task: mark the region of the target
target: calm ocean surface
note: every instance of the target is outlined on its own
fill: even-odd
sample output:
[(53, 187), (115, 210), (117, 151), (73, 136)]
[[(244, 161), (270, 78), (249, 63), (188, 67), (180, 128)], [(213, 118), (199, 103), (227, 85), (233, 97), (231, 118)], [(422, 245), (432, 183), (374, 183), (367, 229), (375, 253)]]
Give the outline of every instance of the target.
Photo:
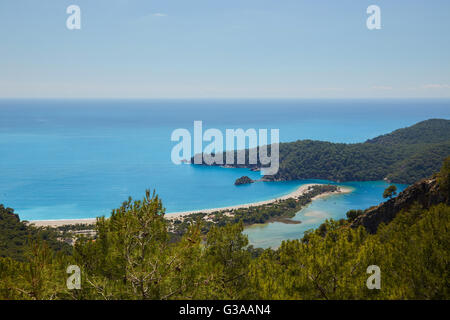
[[(234, 180), (244, 174), (257, 179), (260, 174), (244, 169), (230, 169), (184, 165), (176, 166), (171, 161), (171, 149), (176, 143), (170, 140), (171, 132), (178, 128), (185, 128), (193, 132), (193, 120), (202, 120), (204, 128), (280, 129), (280, 140), (284, 142), (300, 139), (312, 139), (339, 142), (358, 142), (431, 118), (450, 118), (450, 100), (0, 100), (0, 203), (15, 209), (22, 219), (31, 220), (88, 218), (103, 215), (108, 216), (112, 208), (118, 207), (129, 196), (141, 199), (146, 189), (156, 189), (169, 213), (173, 212), (225, 206), (264, 200), (288, 193), (307, 181), (258, 183), (239, 187), (234, 186)], [(297, 238), (307, 229), (315, 227), (328, 217), (342, 218), (347, 210), (363, 208), (382, 202), (381, 193), (386, 186), (383, 182), (344, 183), (355, 189), (351, 194), (334, 196), (316, 201), (296, 216), (303, 224), (291, 225), (275, 223), (246, 230), (252, 243), (265, 247), (278, 245), (279, 239)]]

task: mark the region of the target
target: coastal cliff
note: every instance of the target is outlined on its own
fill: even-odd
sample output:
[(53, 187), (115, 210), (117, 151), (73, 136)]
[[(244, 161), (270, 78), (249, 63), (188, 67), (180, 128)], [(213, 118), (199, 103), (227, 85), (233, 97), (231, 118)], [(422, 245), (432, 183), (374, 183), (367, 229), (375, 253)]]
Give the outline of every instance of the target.
[(372, 233), (376, 233), (378, 226), (382, 223), (388, 223), (394, 219), (401, 210), (406, 210), (416, 203), (424, 209), (427, 209), (434, 205), (442, 203), (450, 204), (450, 199), (448, 192), (444, 192), (438, 183), (436, 177), (431, 177), (433, 178), (424, 179), (414, 184), (407, 188), (396, 197), (369, 209), (365, 210), (364, 214), (360, 215), (352, 222), (351, 227), (355, 228), (361, 225), (365, 227), (368, 232)]

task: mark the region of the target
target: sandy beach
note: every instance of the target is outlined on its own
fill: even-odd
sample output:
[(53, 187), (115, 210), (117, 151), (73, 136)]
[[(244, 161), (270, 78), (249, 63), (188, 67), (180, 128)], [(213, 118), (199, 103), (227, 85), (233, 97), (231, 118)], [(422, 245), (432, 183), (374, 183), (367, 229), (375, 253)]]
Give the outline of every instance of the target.
[(74, 219), (42, 220), (37, 220), (29, 221), (29, 223), (34, 225), (38, 227), (44, 227), (48, 226), (53, 227), (57, 227), (65, 225), (89, 224), (95, 224), (96, 222), (96, 218), (88, 218), (86, 219)]
[[(268, 204), (281, 200), (285, 200), (291, 198), (295, 198), (300, 196), (307, 192), (309, 187), (321, 184), (306, 184), (301, 186), (292, 192), (286, 195), (279, 197), (263, 201), (251, 203), (225, 207), (197, 210), (180, 212), (170, 213), (166, 214), (166, 218), (171, 219), (176, 219), (188, 215), (196, 213), (207, 213), (207, 214), (219, 211), (229, 211), (242, 208), (246, 208)], [(339, 187), (339, 193), (345, 193), (352, 192), (350, 188)], [(313, 198), (315, 198), (327, 196), (331, 194), (335, 194), (337, 193), (327, 192)]]
[[(291, 198), (295, 198), (300, 196), (307, 192), (309, 187), (321, 184), (306, 184), (301, 186), (292, 192), (286, 195), (268, 200), (245, 204), (236, 205), (232, 206), (216, 208), (170, 213), (166, 213), (166, 219), (176, 219), (181, 218), (188, 215), (196, 213), (204, 213), (208, 214), (219, 211), (229, 211), (242, 208), (246, 208), (268, 204), (281, 200), (285, 200)], [(30, 224), (40, 227), (45, 226), (49, 226), (56, 227), (65, 225), (88, 224), (95, 224), (96, 220), (94, 217), (90, 219), (72, 219), (50, 220), (40, 220), (30, 221)], [(339, 187), (339, 194), (352, 192), (352, 188)], [(331, 195), (337, 192), (328, 192), (318, 195), (311, 200), (313, 200)]]

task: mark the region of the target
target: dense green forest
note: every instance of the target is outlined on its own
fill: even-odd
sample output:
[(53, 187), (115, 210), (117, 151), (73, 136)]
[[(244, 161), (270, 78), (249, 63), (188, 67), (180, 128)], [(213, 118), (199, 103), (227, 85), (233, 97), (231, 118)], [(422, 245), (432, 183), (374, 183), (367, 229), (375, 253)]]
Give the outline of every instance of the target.
[[(256, 253), (249, 248), (242, 221), (221, 226), (213, 225), (205, 236), (201, 231), (201, 222), (191, 224), (179, 241), (171, 241), (161, 199), (148, 191), (142, 200), (128, 201), (114, 211), (109, 219), (99, 218), (96, 225), (97, 235), (95, 240), (82, 237), (78, 239), (71, 254), (51, 247), (50, 242), (38, 237), (27, 242), (23, 261), (12, 256), (0, 257), (0, 299), (450, 299), (450, 277), (449, 253), (450, 243), (450, 210), (449, 204), (450, 160), (448, 158), (437, 176), (438, 191), (445, 201), (427, 208), (413, 205), (399, 212), (391, 223), (379, 225), (376, 234), (369, 234), (362, 226), (350, 227), (351, 220), (363, 212), (352, 212), (344, 219), (338, 221), (328, 220), (316, 230), (308, 231), (302, 239), (284, 242), (277, 250), (268, 249)], [(67, 274), (66, 269), (71, 264), (81, 268), (81, 289), (69, 290), (66, 286)], [(381, 271), (381, 289), (368, 290), (366, 283), (368, 276), (367, 267), (377, 265)], [(5, 213), (12, 217), (11, 209)]]
[(61, 251), (67, 253), (71, 252), (71, 247), (57, 239), (62, 235), (55, 230), (50, 228), (37, 228), (27, 225), (26, 222), (20, 221), (19, 216), (15, 214), (13, 209), (7, 208), (0, 204), (0, 257), (10, 257), (21, 261), (25, 259), (25, 252), (29, 243), (38, 240), (46, 241), (47, 245), (54, 251)]
[[(265, 176), (264, 180), (323, 179), (337, 181), (364, 181), (388, 179), (393, 182), (409, 184), (426, 177), (439, 170), (441, 163), (450, 152), (450, 120), (436, 119), (421, 122), (409, 127), (397, 130), (389, 134), (370, 139), (363, 143), (349, 144), (307, 140), (303, 140), (287, 143), (280, 143), (279, 149), (280, 155), (280, 167), (278, 173), (273, 176)], [(254, 165), (234, 165), (238, 167), (247, 167), (253, 169), (261, 168), (260, 162)], [(246, 159), (248, 159), (248, 150), (246, 150)]]

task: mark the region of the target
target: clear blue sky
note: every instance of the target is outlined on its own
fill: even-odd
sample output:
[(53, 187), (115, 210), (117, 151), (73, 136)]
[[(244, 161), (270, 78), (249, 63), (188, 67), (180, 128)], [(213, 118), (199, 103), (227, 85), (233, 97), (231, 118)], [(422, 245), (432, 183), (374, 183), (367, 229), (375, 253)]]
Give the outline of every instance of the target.
[[(374, 97), (450, 97), (450, 1), (446, 0), (327, 0), (133, 0), (0, 0), (0, 97), (75, 97), (79, 98), (102, 97), (118, 98), (249, 97), (359, 98)], [(366, 28), (366, 9), (371, 3), (381, 7), (382, 29), (371, 31)], [(71, 3), (81, 7), (81, 30), (70, 31), (66, 27), (66, 9)]]

